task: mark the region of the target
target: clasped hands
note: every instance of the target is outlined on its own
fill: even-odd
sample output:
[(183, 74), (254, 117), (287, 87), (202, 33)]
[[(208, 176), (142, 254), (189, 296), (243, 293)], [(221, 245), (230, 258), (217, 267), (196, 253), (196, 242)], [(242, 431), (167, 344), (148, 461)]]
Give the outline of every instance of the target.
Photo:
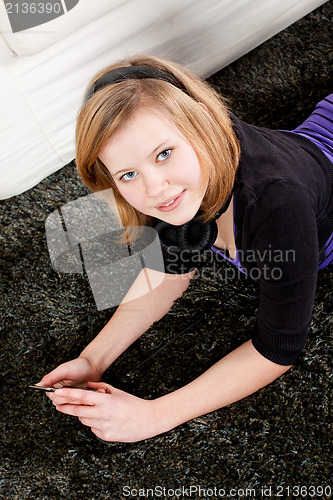
[[(95, 380), (101, 378), (101, 374), (91, 366), (88, 360), (84, 358), (78, 358), (61, 365), (40, 380), (39, 385), (52, 386), (57, 389), (52, 393), (46, 393), (59, 412), (78, 417), (82, 424), (91, 428), (92, 432), (99, 438), (105, 441), (116, 442), (136, 442), (156, 435), (163, 431), (158, 427), (161, 421), (158, 415), (157, 400), (145, 400), (125, 392), (103, 382), (85, 382), (90, 379)], [(78, 388), (66, 388), (66, 386), (83, 385), (94, 390), (90, 391)]]

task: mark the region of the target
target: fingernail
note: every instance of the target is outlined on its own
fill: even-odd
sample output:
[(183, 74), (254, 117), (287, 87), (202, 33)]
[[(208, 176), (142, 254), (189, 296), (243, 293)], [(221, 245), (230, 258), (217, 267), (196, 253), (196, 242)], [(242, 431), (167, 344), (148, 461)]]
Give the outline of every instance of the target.
[(59, 396), (63, 395), (63, 390), (61, 389), (56, 389), (56, 392), (55, 390), (56, 395), (60, 395)]

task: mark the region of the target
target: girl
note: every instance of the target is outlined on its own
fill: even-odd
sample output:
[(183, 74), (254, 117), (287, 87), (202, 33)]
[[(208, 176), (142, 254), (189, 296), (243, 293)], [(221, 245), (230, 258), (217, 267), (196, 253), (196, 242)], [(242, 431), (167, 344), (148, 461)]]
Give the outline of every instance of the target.
[[(165, 260), (165, 275), (162, 283), (147, 294), (144, 290), (146, 273), (152, 282), (160, 280), (160, 271), (146, 268), (138, 276), (125, 299), (107, 324), (77, 359), (62, 364), (43, 378), (39, 384), (60, 388), (49, 395), (58, 411), (76, 416), (100, 438), (107, 441), (133, 442), (157, 435), (193, 418), (228, 405), (249, 395), (270, 383), (292, 367), (304, 346), (311, 318), (318, 270), (332, 265), (333, 201), (333, 142), (332, 137), (333, 95), (322, 101), (308, 120), (294, 131), (272, 131), (246, 124), (231, 114), (222, 100), (208, 85), (174, 63), (149, 56), (137, 57), (111, 65), (97, 75), (91, 83), (77, 121), (77, 167), (84, 181), (94, 192), (112, 187), (124, 227), (151, 225), (158, 231)], [(188, 385), (154, 400), (141, 399), (100, 381), (104, 372), (119, 355), (154, 323), (164, 316), (186, 289), (195, 273), (194, 253), (208, 248), (226, 257), (242, 271), (259, 282), (259, 308), (256, 335), (233, 351)], [(64, 387), (86, 385), (97, 392)], [(129, 237), (135, 239), (134, 229)]]

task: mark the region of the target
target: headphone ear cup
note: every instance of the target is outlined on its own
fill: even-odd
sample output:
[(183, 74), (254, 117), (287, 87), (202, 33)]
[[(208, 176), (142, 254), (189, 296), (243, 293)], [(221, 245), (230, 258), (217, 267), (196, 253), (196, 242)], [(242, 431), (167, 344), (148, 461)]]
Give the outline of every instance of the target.
[(177, 238), (178, 246), (183, 249), (190, 251), (202, 251), (211, 247), (217, 238), (218, 230), (215, 220), (204, 223), (198, 217), (194, 217), (192, 220), (182, 226), (180, 226), (177, 232)]
[(197, 215), (192, 220), (180, 226), (175, 226), (156, 219), (154, 223), (154, 228), (158, 233), (162, 249), (169, 250), (171, 246), (174, 251), (179, 252), (185, 250), (190, 252), (197, 251), (202, 251), (210, 248), (217, 238), (218, 230), (215, 220), (210, 221), (207, 223), (203, 223)]
[(158, 234), (162, 249), (169, 250), (171, 246), (178, 252), (177, 243), (177, 233), (178, 227), (172, 225), (160, 220), (156, 219), (153, 225)]

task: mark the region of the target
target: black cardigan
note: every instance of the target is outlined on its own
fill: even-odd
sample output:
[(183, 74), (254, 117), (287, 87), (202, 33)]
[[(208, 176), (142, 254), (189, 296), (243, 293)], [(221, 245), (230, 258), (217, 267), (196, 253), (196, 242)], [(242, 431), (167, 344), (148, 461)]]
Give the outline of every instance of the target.
[[(240, 260), (244, 269), (251, 273), (254, 265), (262, 271), (259, 281), (259, 306), (257, 331), (252, 340), (255, 348), (265, 357), (278, 364), (289, 365), (295, 362), (304, 346), (312, 316), (320, 251), (333, 231), (333, 166), (326, 156), (309, 140), (293, 133), (274, 131), (249, 125), (234, 117), (233, 121), (241, 147), (241, 159), (234, 191), (234, 220), (236, 231), (236, 247), (242, 250)], [(273, 256), (282, 257), (283, 262), (276, 262)], [(253, 253), (258, 257), (253, 264)], [(272, 272), (278, 266), (280, 273)]]
[[(248, 125), (232, 115), (233, 125), (241, 147), (241, 157), (234, 187), (234, 213), (235, 239), (242, 267), (250, 277), (259, 282), (259, 305), (257, 330), (252, 340), (256, 350), (269, 360), (282, 365), (294, 364), (305, 344), (312, 315), (320, 251), (333, 231), (333, 166), (323, 152), (308, 139), (290, 132), (276, 131)], [(176, 266), (172, 255), (172, 272), (187, 272), (196, 267), (194, 262), (178, 262)], [(165, 268), (167, 273), (169, 264), (168, 254), (164, 250)]]

